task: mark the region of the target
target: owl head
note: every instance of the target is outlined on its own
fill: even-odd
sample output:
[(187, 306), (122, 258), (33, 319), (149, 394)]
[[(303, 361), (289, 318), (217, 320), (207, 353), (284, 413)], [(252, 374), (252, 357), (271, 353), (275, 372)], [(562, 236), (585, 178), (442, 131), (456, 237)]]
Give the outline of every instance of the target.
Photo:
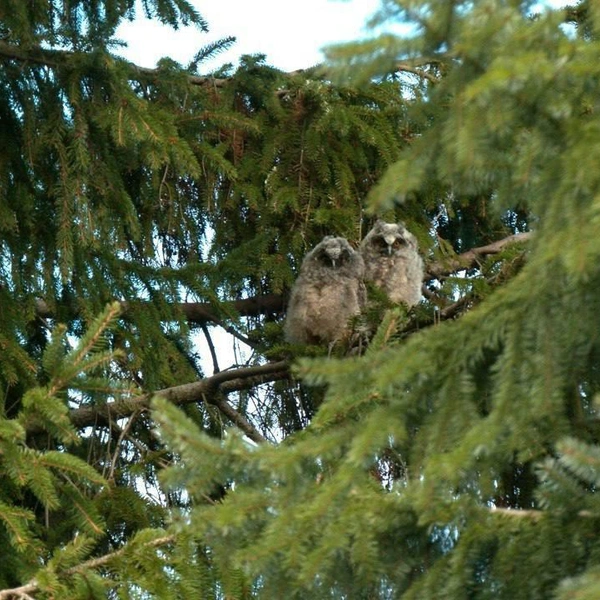
[(312, 258), (317, 260), (323, 265), (335, 269), (345, 264), (354, 258), (356, 253), (345, 238), (330, 236), (326, 236), (315, 248), (312, 253)]
[(402, 223), (387, 223), (381, 220), (378, 220), (363, 242), (363, 245), (369, 245), (379, 254), (385, 256), (391, 256), (410, 248), (416, 251), (417, 245), (416, 238), (406, 229)]

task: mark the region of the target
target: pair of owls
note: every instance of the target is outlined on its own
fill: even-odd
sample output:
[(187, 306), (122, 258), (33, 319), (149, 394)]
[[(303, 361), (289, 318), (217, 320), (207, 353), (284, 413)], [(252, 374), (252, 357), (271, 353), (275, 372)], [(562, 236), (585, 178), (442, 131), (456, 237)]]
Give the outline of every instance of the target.
[(284, 330), (287, 341), (293, 343), (310, 344), (333, 343), (348, 336), (350, 320), (361, 312), (366, 303), (366, 293), (365, 282), (371, 282), (382, 289), (391, 301), (413, 306), (419, 302), (424, 272), (423, 262), (419, 254), (416, 239), (402, 224), (388, 223), (378, 220), (363, 240), (358, 251), (354, 250), (345, 238), (326, 236), (304, 259), (297, 279), (291, 293)]

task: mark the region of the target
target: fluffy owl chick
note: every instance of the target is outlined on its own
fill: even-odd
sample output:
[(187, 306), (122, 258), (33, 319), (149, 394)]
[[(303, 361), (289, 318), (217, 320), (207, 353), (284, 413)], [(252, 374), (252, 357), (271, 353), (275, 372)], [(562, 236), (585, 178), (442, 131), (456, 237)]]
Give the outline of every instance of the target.
[(363, 280), (364, 266), (362, 256), (351, 247), (347, 240), (341, 237), (326, 236), (316, 247), (307, 254), (302, 263), (299, 275), (292, 289), (284, 329), (286, 340), (291, 343), (312, 344), (332, 344), (349, 335), (349, 320), (360, 312), (364, 305), (366, 296)]
[(410, 307), (420, 302), (424, 270), (423, 261), (418, 252), (418, 247), (416, 239), (402, 224), (387, 223), (379, 219), (361, 243), (360, 250), (365, 266), (365, 280), (372, 282), (383, 290), (391, 301), (397, 303), (403, 303)]

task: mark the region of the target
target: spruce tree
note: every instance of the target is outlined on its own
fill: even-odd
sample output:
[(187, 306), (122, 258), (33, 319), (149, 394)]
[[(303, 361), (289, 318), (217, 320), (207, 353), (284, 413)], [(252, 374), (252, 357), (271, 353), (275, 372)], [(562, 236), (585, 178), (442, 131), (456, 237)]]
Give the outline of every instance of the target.
[[(0, 0), (0, 236), (2, 252), (0, 267), (0, 549), (0, 598), (50, 598), (596, 598), (600, 589), (595, 493), (600, 477), (598, 445), (600, 233), (596, 160), (599, 9), (585, 0), (569, 10), (534, 9), (533, 3), (490, 0), (471, 2), (384, 0), (376, 23), (411, 25), (407, 36), (389, 34), (329, 49), (326, 67), (284, 74), (257, 56), (245, 57), (239, 66), (204, 74), (201, 60), (233, 42), (229, 38), (200, 50), (189, 66), (162, 59), (157, 69), (142, 69), (118, 57), (113, 35), (120, 21), (134, 17), (134, 1)], [(373, 298), (365, 315), (373, 334), (361, 353), (286, 345), (281, 334), (286, 299), (304, 254), (327, 233), (358, 243), (375, 217), (402, 219), (418, 238), (428, 267), (422, 303), (411, 312)], [(146, 14), (174, 26), (208, 26), (187, 0), (148, 0)], [(243, 364), (224, 364), (214, 335), (221, 330), (249, 348)], [(206, 340), (210, 359), (199, 355), (198, 339)]]

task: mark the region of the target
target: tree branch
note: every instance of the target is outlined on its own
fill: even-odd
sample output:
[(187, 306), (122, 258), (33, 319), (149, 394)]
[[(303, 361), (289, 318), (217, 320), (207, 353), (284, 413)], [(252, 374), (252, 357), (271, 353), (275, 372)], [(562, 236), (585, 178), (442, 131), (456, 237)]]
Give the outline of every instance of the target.
[[(127, 417), (137, 410), (147, 410), (151, 397), (159, 395), (178, 405), (204, 400), (215, 406), (253, 441), (262, 442), (266, 439), (239, 413), (223, 398), (218, 395), (249, 388), (261, 383), (289, 378), (289, 366), (286, 361), (259, 366), (223, 371), (197, 382), (169, 388), (135, 398), (122, 400), (100, 406), (84, 406), (70, 412), (72, 425), (79, 428), (92, 425), (100, 419), (107, 421)], [(475, 265), (482, 257), (497, 254), (510, 245), (530, 241), (533, 232), (526, 232), (512, 235), (487, 245), (474, 248), (454, 257), (428, 264), (425, 280), (435, 279)], [(228, 304), (243, 317), (282, 312), (285, 300), (280, 296), (272, 294), (235, 301)], [(202, 323), (206, 321), (220, 322), (213, 305), (209, 303), (183, 303), (178, 306), (191, 323)], [(451, 318), (472, 300), (470, 296), (466, 296), (440, 311), (440, 318)], [(37, 301), (38, 316), (50, 316), (50, 311), (42, 300)], [(135, 304), (123, 302), (122, 306), (125, 313)]]
[[(21, 62), (38, 64), (57, 68), (77, 53), (72, 51), (47, 49), (40, 46), (24, 49), (9, 43), (0, 40), (0, 57)], [(439, 79), (421, 68), (433, 64), (439, 64), (443, 62), (444, 56), (439, 57), (410, 59), (398, 63), (395, 68), (399, 71), (408, 72), (427, 79), (435, 84)], [(229, 83), (229, 78), (217, 78), (210, 76), (202, 76), (188, 75), (188, 81), (190, 85), (199, 86), (209, 86), (216, 89), (225, 87)], [(160, 69), (142, 67), (119, 57), (115, 57), (130, 68), (138, 76), (146, 78), (154, 78), (160, 73)], [(316, 65), (306, 69), (300, 69), (286, 73), (289, 78), (300, 74), (309, 75), (317, 71), (323, 73), (323, 65)], [(278, 90), (277, 95), (286, 95), (290, 91), (284, 90)]]
[[(80, 52), (79, 53), (67, 50), (57, 50), (34, 46), (26, 49), (0, 40), (0, 58), (57, 68), (64, 64), (75, 55), (89, 54)], [(202, 76), (188, 75), (188, 84), (196, 86), (209, 86), (213, 88), (223, 88), (230, 82), (230, 78), (216, 78), (212, 76)], [(114, 59), (128, 66), (134, 74), (146, 78), (156, 78), (160, 73), (160, 69), (156, 69), (139, 66), (120, 57), (112, 55)], [(319, 65), (306, 69), (300, 69), (287, 73), (289, 77), (315, 71)]]
[[(277, 314), (283, 312), (284, 306), (284, 298), (280, 295), (268, 294), (263, 296), (257, 296), (235, 301), (223, 302), (223, 310), (218, 311), (213, 303), (203, 302), (190, 302), (177, 304), (177, 309), (181, 311), (190, 324), (199, 324), (210, 322), (225, 327), (222, 322), (224, 310), (230, 309), (241, 316), (257, 316), (267, 314)], [(36, 299), (36, 314), (42, 318), (50, 318), (54, 316), (53, 312), (45, 301), (41, 299)], [(140, 301), (121, 301), (122, 316), (129, 311), (143, 303)]]
[(200, 325), (207, 343), (213, 364), (213, 373), (215, 374), (221, 371), (219, 366), (217, 353), (213, 342), (210, 333), (206, 324), (203, 323)]
[(447, 55), (440, 55), (436, 57), (421, 57), (402, 61), (396, 64), (396, 70), (398, 71), (411, 73), (428, 80), (433, 83), (439, 83), (440, 79), (431, 73), (425, 71), (422, 67), (434, 65), (440, 65), (450, 61), (451, 57)]
[[(526, 232), (512, 235), (487, 245), (469, 250), (454, 257), (428, 264), (425, 277), (426, 281), (449, 275), (459, 270), (470, 268), (476, 264), (482, 257), (499, 253), (509, 245), (526, 242), (531, 239), (533, 232)], [(255, 317), (267, 314), (280, 314), (284, 311), (285, 299), (282, 295), (268, 294), (263, 296), (258, 296), (222, 303), (226, 313), (227, 308), (243, 317)], [(202, 324), (208, 322), (223, 326), (223, 310), (218, 311), (213, 303), (203, 302), (178, 303), (177, 307), (191, 324)], [(41, 299), (36, 299), (36, 311), (39, 317), (46, 318), (52, 317), (53, 313), (47, 303)], [(139, 306), (141, 302), (125, 302), (121, 302), (122, 314)]]
[(253, 441), (257, 443), (263, 443), (268, 441), (242, 414), (234, 409), (225, 398), (217, 394), (215, 394), (209, 402), (218, 408), (220, 412), (228, 418)]
[[(492, 507), (489, 509), (492, 514), (494, 513), (509, 517), (524, 518), (529, 518), (537, 520), (545, 514), (550, 514), (550, 511), (544, 511), (537, 509), (520, 509), (500, 507)], [(587, 518), (596, 517), (597, 515), (588, 510), (581, 510), (576, 513), (576, 515), (581, 518)]]
[(432, 74), (422, 69), (417, 68), (411, 66), (404, 63), (399, 63), (395, 66), (397, 71), (410, 73), (426, 79), (432, 83), (439, 83), (440, 79), (436, 77)]
[(534, 232), (526, 232), (512, 235), (482, 247), (474, 248), (467, 251), (454, 257), (427, 265), (426, 280), (436, 279), (473, 266), (484, 256), (497, 254), (507, 247), (513, 244), (528, 242), (531, 238)]
[[(67, 569), (62, 572), (63, 575), (73, 575), (89, 569), (96, 569), (107, 564), (125, 553), (127, 545), (118, 550), (99, 557), (87, 560), (76, 566)], [(0, 600), (9, 600), (13, 598), (30, 598), (29, 594), (37, 592), (40, 588), (38, 582), (33, 578), (29, 583), (15, 588), (0, 590)], [(176, 536), (170, 535), (157, 538), (144, 544), (145, 547), (156, 548), (172, 543), (176, 540)]]
[[(513, 244), (526, 242), (531, 239), (533, 231), (519, 234), (512, 235), (482, 247), (474, 248), (468, 251), (445, 260), (428, 264), (424, 280), (425, 282), (444, 277), (457, 271), (469, 268), (477, 264), (484, 256), (497, 254), (505, 248)], [(470, 309), (477, 300), (477, 295), (472, 292), (468, 292), (453, 302), (444, 306), (438, 306), (437, 311), (431, 315), (425, 316), (417, 314), (402, 331), (408, 335), (414, 331), (441, 321), (451, 319)], [(423, 284), (422, 294), (434, 304), (439, 305), (441, 298)]]
[(1, 41), (0, 42), (0, 57), (11, 60), (15, 60), (22, 62), (32, 63), (47, 66), (56, 67), (63, 63), (65, 58), (73, 54), (72, 52), (51, 50), (39, 47), (35, 47), (26, 49)]
[[(199, 381), (169, 388), (131, 398), (127, 398), (108, 403), (95, 405), (85, 405), (70, 411), (69, 416), (71, 423), (77, 428), (82, 428), (100, 423), (108, 424), (113, 421), (128, 417), (137, 412), (148, 411), (152, 397), (160, 396), (179, 406), (194, 402), (205, 401), (215, 406), (253, 441), (260, 443), (266, 440), (251, 423), (231, 406), (223, 396), (232, 392), (250, 388), (263, 383), (290, 378), (289, 366), (286, 360), (263, 365), (222, 371), (212, 376)], [(43, 427), (37, 423), (33, 423), (27, 427), (27, 434), (35, 434), (43, 431)]]

